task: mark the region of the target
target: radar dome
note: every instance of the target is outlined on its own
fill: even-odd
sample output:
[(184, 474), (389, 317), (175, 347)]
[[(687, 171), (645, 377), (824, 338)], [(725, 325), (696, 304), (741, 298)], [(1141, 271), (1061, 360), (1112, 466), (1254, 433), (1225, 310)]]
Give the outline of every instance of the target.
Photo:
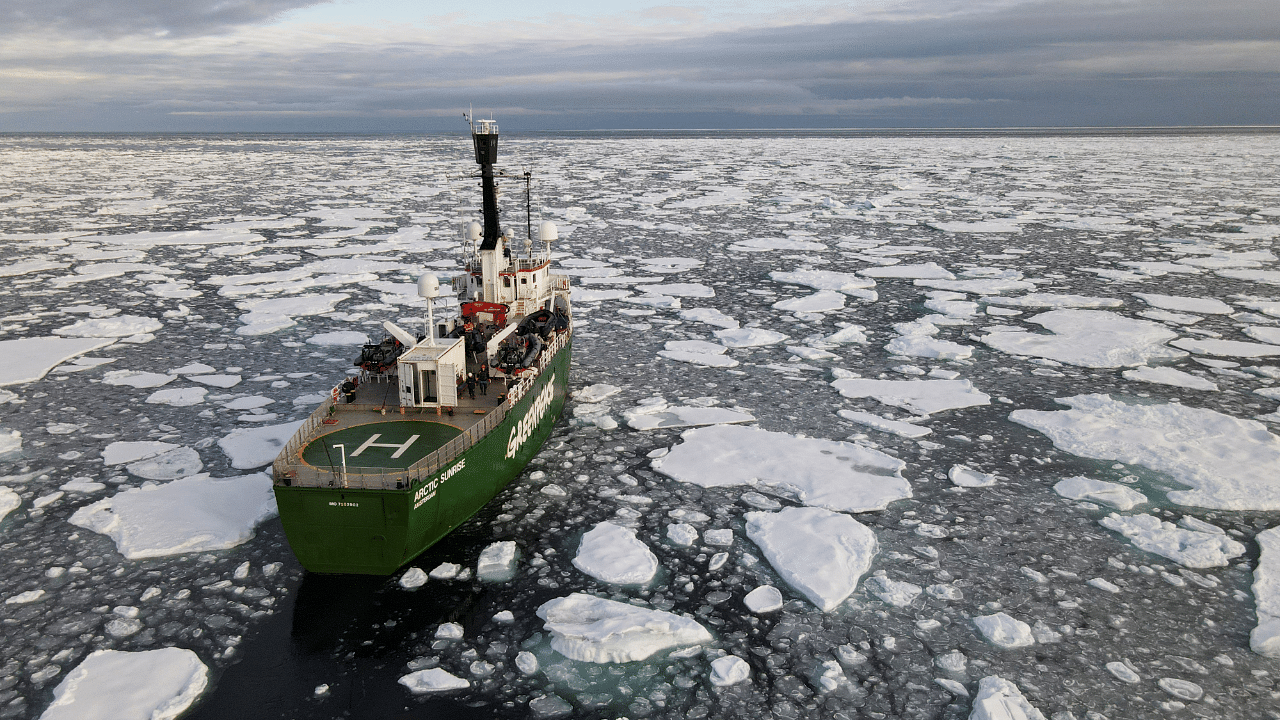
[(555, 223), (551, 221), (542, 221), (539, 226), (539, 237), (541, 241), (546, 242), (553, 241), (558, 239), (558, 232)]
[(440, 284), (438, 278), (432, 274), (423, 274), (418, 281), (418, 296), (425, 298), (434, 298), (439, 296), (440, 290)]
[(480, 223), (476, 221), (472, 221), (464, 226), (463, 231), (464, 239), (474, 242), (478, 242), (482, 236), (483, 229)]

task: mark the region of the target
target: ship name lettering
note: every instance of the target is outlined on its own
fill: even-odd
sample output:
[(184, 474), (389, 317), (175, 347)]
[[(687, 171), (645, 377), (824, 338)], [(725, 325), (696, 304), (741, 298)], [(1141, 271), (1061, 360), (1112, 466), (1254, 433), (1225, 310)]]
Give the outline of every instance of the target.
[(549, 411), (554, 395), (556, 377), (553, 373), (543, 389), (534, 400), (525, 416), (512, 429), (509, 437), (505, 458), (511, 459), (529, 438), (533, 430), (541, 421)]
[(328, 506), (345, 507), (359, 507), (359, 503), (353, 502), (348, 502), (330, 501)]
[(465, 458), (444, 472), (436, 478), (429, 481), (416, 491), (414, 499), (414, 509), (416, 509), (434, 496), (439, 485), (443, 483), (460, 471), (465, 467)]

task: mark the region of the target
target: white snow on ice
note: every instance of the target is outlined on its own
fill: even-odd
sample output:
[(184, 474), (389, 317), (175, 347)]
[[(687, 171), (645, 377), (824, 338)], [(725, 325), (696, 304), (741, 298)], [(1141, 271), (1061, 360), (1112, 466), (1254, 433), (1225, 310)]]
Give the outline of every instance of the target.
[(1017, 330), (992, 332), (977, 339), (995, 349), (1011, 354), (1041, 357), (1072, 365), (1094, 368), (1106, 368), (1145, 365), (1149, 360), (1182, 358), (1187, 354), (1167, 347), (1164, 343), (1176, 337), (1177, 333), (1158, 323), (1120, 316), (1110, 312), (1093, 310), (1064, 309), (1051, 311), (1032, 317), (1028, 321), (1041, 325), (1054, 334), (1048, 335)]
[(583, 535), (578, 551), (572, 562), (575, 567), (602, 582), (623, 585), (638, 585), (648, 583), (658, 571), (658, 559), (647, 546), (637, 538), (634, 531), (606, 521), (600, 523)]
[(749, 512), (745, 514), (747, 536), (759, 547), (770, 564), (783, 580), (824, 612), (832, 611), (854, 592), (861, 577), (867, 572), (878, 549), (876, 538), (872, 531), (848, 515), (816, 507), (800, 508), (789, 507), (776, 512)]
[(53, 701), (41, 716), (41, 720), (173, 720), (189, 708), (204, 691), (208, 682), (208, 669), (193, 651), (174, 647), (134, 652), (99, 650), (92, 652), (74, 669), (67, 674), (55, 689)]
[(976, 390), (968, 380), (887, 380), (856, 378), (840, 378), (830, 384), (846, 398), (870, 397), (884, 404), (903, 408), (919, 415), (926, 415), (942, 411), (990, 404), (990, 396)]
[(544, 629), (551, 635), (550, 647), (572, 660), (597, 663), (621, 663), (643, 660), (664, 649), (707, 643), (712, 640), (711, 634), (700, 624), (689, 618), (662, 611), (578, 593), (544, 602), (535, 613), (545, 621)]
[(1223, 534), (1184, 529), (1147, 514), (1124, 516), (1113, 513), (1099, 520), (1100, 524), (1109, 529), (1121, 533), (1140, 549), (1162, 556), (1189, 568), (1205, 568), (1226, 566), (1231, 558), (1244, 554), (1245, 546)]

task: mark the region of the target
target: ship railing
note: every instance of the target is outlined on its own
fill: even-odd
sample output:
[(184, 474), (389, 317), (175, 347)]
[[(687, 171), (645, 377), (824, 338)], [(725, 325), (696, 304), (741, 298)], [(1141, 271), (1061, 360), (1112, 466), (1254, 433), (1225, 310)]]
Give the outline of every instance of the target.
[(436, 474), (465, 451), (477, 443), (504, 421), (511, 408), (523, 397), (554, 358), (569, 340), (569, 333), (557, 333), (534, 363), (509, 390), (504, 401), (484, 416), (480, 421), (441, 447), (402, 470), (371, 469), (348, 466), (345, 473), (339, 468), (318, 468), (296, 461), (303, 447), (318, 435), (318, 429), (331, 414), (358, 408), (334, 403), (333, 394), (305, 420), (273, 464), (273, 476), (276, 483), (302, 487), (387, 490), (405, 489)]

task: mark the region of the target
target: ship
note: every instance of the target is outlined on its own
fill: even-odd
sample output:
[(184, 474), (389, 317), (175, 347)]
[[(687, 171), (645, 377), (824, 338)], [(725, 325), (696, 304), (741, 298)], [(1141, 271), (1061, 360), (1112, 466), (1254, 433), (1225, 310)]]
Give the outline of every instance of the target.
[[(383, 342), (365, 345), (350, 371), (283, 447), (272, 466), (273, 486), (282, 525), (292, 551), (306, 571), (321, 573), (391, 575), (473, 516), (522, 472), (550, 435), (566, 400), (573, 333), (568, 276), (551, 273), (551, 243), (558, 238), (554, 222), (543, 221), (535, 244), (530, 212), (523, 253), (500, 226), (495, 169), (499, 135), (497, 122), (468, 116), (482, 194), (482, 223), (471, 221), (463, 229), (464, 270), (451, 280), (458, 304), (437, 321), (434, 310), (442, 292), (440, 282), (432, 273), (419, 277), (417, 291), (426, 301), (423, 333), (411, 332), (389, 320), (382, 323), (390, 335)], [(527, 208), (529, 173), (524, 173)]]

